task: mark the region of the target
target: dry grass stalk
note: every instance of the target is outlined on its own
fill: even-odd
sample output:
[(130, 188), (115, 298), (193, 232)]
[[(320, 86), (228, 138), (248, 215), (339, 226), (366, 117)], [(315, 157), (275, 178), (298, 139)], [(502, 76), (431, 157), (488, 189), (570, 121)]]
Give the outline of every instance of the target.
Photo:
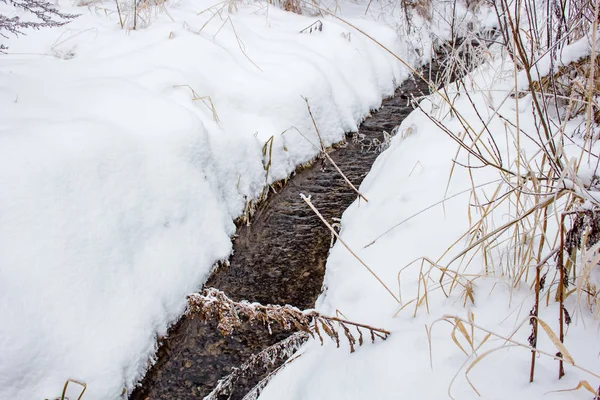
[(183, 87), (187, 87), (191, 91), (192, 95), (192, 101), (196, 101), (200, 100), (208, 109), (212, 114), (213, 121), (218, 123), (220, 120), (217, 113), (215, 106), (210, 96), (200, 96), (190, 85), (185, 84), (183, 85), (175, 85), (172, 87), (176, 88)]
[(580, 380), (582, 381), (579, 381), (576, 387), (570, 389), (558, 390), (552, 391), (545, 394), (554, 393), (560, 393), (577, 391), (581, 389), (585, 389), (586, 391), (594, 396), (592, 400), (600, 400), (600, 386), (598, 389), (594, 389), (590, 384), (589, 382), (585, 380)]
[(362, 195), (359, 191), (350, 181), (341, 170), (329, 155), (323, 141), (319, 130), (311, 110), (310, 105), (307, 98), (302, 97), (306, 103), (307, 109), (312, 122), (317, 134), (320, 144), (320, 149), (321, 153), (333, 166), (336, 170), (342, 177), (345, 181), (357, 194), (361, 198), (366, 202), (368, 202), (367, 198)]
[[(532, 332), (528, 339), (529, 344), (533, 348), (537, 348), (538, 330), (538, 321), (540, 301), (540, 292), (544, 289), (545, 285), (546, 276), (541, 277), (541, 271), (544, 265), (554, 256), (558, 253), (558, 248), (552, 252), (542, 261), (535, 267), (536, 271), (535, 280), (535, 286), (534, 290), (535, 294), (535, 301), (534, 306), (530, 312), (531, 317), (529, 322), (532, 327)], [(530, 373), (530, 383), (534, 381), (535, 367), (536, 353), (533, 349), (531, 352)]]
[(341, 239), (336, 230), (331, 226), (317, 209), (312, 203), (310, 199), (303, 194), (300, 194), (301, 199), (302, 198), (321, 220), (340, 243), (342, 243), (355, 259), (361, 263), (367, 270), (382, 286), (394, 299), (397, 303), (401, 304), (400, 300), (372, 269), (347, 245), (343, 239)]
[[(377, 337), (385, 341), (390, 332), (382, 329), (334, 317), (324, 316), (314, 310), (302, 311), (295, 307), (288, 305), (262, 305), (258, 303), (250, 303), (246, 301), (236, 302), (227, 297), (223, 292), (213, 288), (208, 288), (199, 293), (188, 295), (188, 307), (186, 314), (207, 321), (217, 321), (218, 328), (223, 335), (231, 335), (235, 329), (239, 327), (247, 321), (257, 321), (267, 326), (270, 332), (272, 324), (276, 324), (285, 330), (304, 332), (314, 338), (318, 337), (322, 344), (324, 335), (328, 336), (339, 348), (340, 342), (340, 328), (347, 340), (351, 352), (355, 352), (355, 344), (363, 345), (363, 329), (368, 332), (373, 343)], [(350, 331), (350, 326), (357, 331), (358, 338)]]
[(299, 32), (302, 33), (306, 33), (310, 34), (317, 31), (321, 32), (323, 29), (323, 24), (321, 20), (317, 20), (305, 28), (304, 28)]
[[(452, 334), (452, 338), (456, 345), (464, 352), (468, 354), (468, 358), (462, 366), (466, 368), (464, 373), (468, 383), (477, 394), (481, 395), (469, 379), (468, 374), (478, 363), (488, 356), (499, 350), (505, 349), (509, 347), (519, 347), (556, 360), (568, 363), (572, 367), (584, 372), (597, 379), (600, 379), (599, 374), (577, 364), (565, 346), (554, 333), (547, 323), (540, 319), (537, 320), (542, 329), (547, 335), (558, 351), (558, 353), (539, 349), (513, 339), (516, 333), (525, 325), (529, 317), (518, 324), (514, 331), (507, 336), (496, 333), (479, 325), (475, 324), (472, 314), (466, 319), (456, 316), (450, 316), (446, 315), (433, 323), (427, 330), (430, 346), (430, 353), (432, 350), (431, 339), (433, 327), (440, 322), (447, 322), (453, 326)], [(494, 337), (503, 341), (502, 345), (496, 347), (481, 353), (480, 350), (490, 337)], [(471, 349), (468, 353), (464, 347), (458, 341), (456, 337), (456, 332), (459, 332), (468, 343)], [(484, 333), (483, 339), (479, 340), (475, 339), (475, 331), (479, 331)], [(448, 389), (449, 396), (453, 399), (451, 392), (452, 385), (458, 375), (459, 371), (451, 383)], [(478, 347), (473, 345), (478, 342)], [(469, 331), (466, 327), (470, 327)]]
[[(559, 339), (561, 343), (564, 343), (564, 334), (565, 312), (564, 301), (565, 295), (565, 291), (568, 287), (568, 281), (565, 277), (564, 252), (565, 245), (564, 224), (565, 215), (561, 215), (560, 236), (560, 249), (558, 252), (557, 268), (559, 269), (559, 279), (557, 291), (558, 292), (559, 312)], [(558, 379), (562, 378), (565, 374), (563, 361), (559, 359), (559, 366)], [(562, 355), (559, 351), (558, 355)]]
[[(441, 205), (447, 201), (464, 194), (470, 193), (473, 190), (470, 188), (459, 192), (449, 197), (447, 197), (428, 206), (411, 215), (393, 226), (378, 236), (373, 240), (364, 246), (363, 248), (366, 248), (374, 244), (379, 239), (389, 233), (393, 230), (399, 227), (403, 224), (427, 211), (431, 210), (437, 206)], [(478, 189), (491, 184), (498, 183), (500, 179), (477, 185), (474, 189)]]
[[(166, 15), (173, 20), (166, 7), (166, 0), (133, 0), (125, 2), (120, 2), (119, 0), (115, 0), (120, 25), (122, 29), (130, 29), (135, 30), (149, 26), (152, 17), (161, 13)], [(80, 2), (80, 4), (84, 4), (88, 2)], [(88, 3), (91, 4), (96, 1), (92, 1)]]
[(265, 172), (266, 170), (265, 176), (265, 180), (267, 183), (269, 177), (270, 169), (272, 162), (272, 156), (273, 148), (274, 136), (271, 136), (265, 143), (262, 148), (263, 160), (264, 160), (268, 157), (266, 164), (263, 161)]
[(119, 0), (115, 0), (116, 5), (119, 18), (119, 20), (121, 28), (122, 29), (124, 28), (124, 24), (122, 16), (121, 9), (119, 4)]
[(81, 400), (87, 388), (87, 384), (85, 382), (81, 382), (73, 379), (69, 379), (65, 382), (61, 396), (62, 397), (55, 399), (58, 400), (68, 400), (68, 397), (66, 397), (69, 384), (75, 384), (81, 387), (82, 388), (77, 398), (77, 400)]
[[(414, 309), (413, 316), (417, 315), (418, 308), (424, 304), (427, 312), (429, 312), (428, 301), (428, 297), (431, 292), (440, 289), (443, 293), (445, 297), (450, 297), (455, 287), (461, 287), (463, 291), (461, 295), (465, 307), (470, 300), (471, 305), (475, 303), (474, 296), (474, 280), (482, 275), (472, 275), (462, 274), (457, 271), (441, 266), (436, 262), (426, 257), (422, 257), (409, 263), (399, 270), (397, 276), (399, 292), (399, 297), (402, 305), (394, 315), (396, 316), (409, 305), (414, 303)], [(420, 265), (417, 296), (406, 303), (402, 302), (401, 275), (420, 260)], [(427, 282), (437, 282), (437, 285), (427, 286)], [(438, 273), (439, 277), (435, 277), (434, 273)]]
[(250, 63), (254, 65), (260, 72), (264, 72), (249, 56), (246, 51), (246, 47), (244, 43), (241, 39), (236, 30), (232, 18), (231, 20), (231, 16), (227, 16), (226, 21), (227, 22), (229, 22), (237, 42), (239, 48), (242, 53)]

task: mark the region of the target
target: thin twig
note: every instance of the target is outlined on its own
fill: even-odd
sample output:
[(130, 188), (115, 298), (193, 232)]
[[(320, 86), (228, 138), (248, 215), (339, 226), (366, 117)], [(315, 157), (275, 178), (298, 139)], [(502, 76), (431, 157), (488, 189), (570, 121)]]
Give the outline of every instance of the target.
[(401, 304), (400, 300), (366, 263), (352, 251), (352, 249), (343, 241), (335, 230), (325, 219), (312, 203), (310, 199), (301, 193), (300, 196), (316, 214), (332, 233), (340, 243), (342, 243), (351, 254), (367, 269), (386, 290), (394, 299), (398, 304)]
[[(445, 198), (433, 204), (406, 218), (393, 226), (378, 236), (362, 248), (366, 248), (374, 244), (378, 240), (396, 228), (408, 221), (429, 210), (436, 206), (441, 204), (458, 196), (467, 193), (471, 192), (474, 188), (469, 188), (453, 195)], [(501, 181), (503, 179), (499, 179), (492, 181), (481, 184), (474, 187), (476, 189), (494, 183)]]
[(321, 152), (335, 168), (345, 181), (357, 194), (361, 198), (368, 203), (368, 201), (366, 197), (360, 193), (358, 189), (354, 186), (337, 165), (329, 155), (327, 152), (319, 130), (311, 110), (308, 99), (304, 97), (302, 97), (306, 103), (307, 108), (311, 119), (319, 139), (321, 146)]

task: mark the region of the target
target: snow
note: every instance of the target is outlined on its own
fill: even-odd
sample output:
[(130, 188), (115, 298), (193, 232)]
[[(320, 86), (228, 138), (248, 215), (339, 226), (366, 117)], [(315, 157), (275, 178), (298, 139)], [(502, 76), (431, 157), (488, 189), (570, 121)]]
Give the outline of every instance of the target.
[[(187, 295), (201, 287), (215, 262), (229, 257), (235, 219), (273, 182), (287, 177), (297, 166), (316, 157), (318, 141), (303, 98), (308, 99), (326, 147), (345, 138), (410, 72), (383, 48), (333, 16), (293, 15), (265, 2), (226, 2), (179, 0), (145, 9), (134, 31), (131, 10), (122, 2), (125, 29), (121, 29), (115, 3), (91, 2), (84, 8), (61, 2), (61, 11), (82, 15), (63, 28), (27, 32), (26, 36), (4, 40), (9, 53), (0, 57), (0, 399), (57, 399), (68, 378), (87, 384), (84, 400), (124, 398), (144, 374), (155, 353), (157, 341), (184, 310)], [(402, 306), (337, 242), (327, 262), (326, 289), (316, 306), (319, 311), (390, 330), (392, 334), (386, 342), (367, 343), (352, 354), (327, 342), (308, 341), (301, 356), (272, 380), (260, 399), (384, 399), (401, 397), (423, 399), (478, 397), (464, 373), (474, 358), (463, 353), (452, 338), (452, 326), (442, 319), (448, 315), (461, 317), (498, 334), (484, 341), (485, 331), (472, 330), (480, 355), (499, 347), (524, 322), (512, 339), (527, 344), (529, 311), (533, 300), (529, 288), (513, 283), (506, 253), (495, 266), (477, 256), (469, 265), (450, 263), (464, 278), (448, 298), (435, 286), (441, 275), (429, 262), (447, 266), (458, 250), (445, 251), (469, 226), (469, 193), (473, 181), (482, 200), (494, 190), (499, 175), (492, 168), (467, 170), (453, 164), (457, 145), (421, 111), (414, 111), (403, 123), (388, 150), (380, 156), (360, 188), (370, 202), (355, 202), (343, 215), (341, 237), (402, 301)], [(412, 16), (413, 35), (404, 37), (398, 21), (404, 20), (396, 3), (339, 1), (328, 6), (414, 67), (428, 61), (435, 41), (448, 38), (454, 28), (466, 32), (470, 22), (490, 27), (495, 16), (481, 9), (476, 16), (462, 6), (454, 12), (447, 1), (436, 2), (433, 24)], [(567, 375), (558, 382), (556, 361), (540, 355), (534, 384), (528, 384), (530, 352), (520, 347), (503, 347), (482, 360), (468, 374), (483, 398), (538, 399), (550, 391), (572, 388), (590, 375), (567, 365)], [(514, 87), (512, 64), (498, 54), (469, 78), (474, 90), (469, 100), (455, 87), (448, 88), (455, 104), (476, 131), (483, 127), (478, 118), (491, 119), (490, 131), (505, 139), (505, 124), (498, 116), (519, 120), (524, 131), (535, 132), (530, 97), (516, 101), (507, 95)], [(568, 331), (566, 344), (578, 365), (592, 369), (600, 352), (596, 332), (597, 322), (580, 309)], [(436, 95), (420, 101), (424, 112), (433, 113), (458, 135), (463, 127)], [(508, 166), (518, 157), (529, 160), (541, 157), (524, 137), (518, 155), (509, 140), (496, 141)], [(583, 40), (565, 48), (563, 63), (577, 60), (590, 46)], [(556, 329), (557, 305), (543, 307), (539, 316)], [(493, 213), (496, 227), (508, 222), (510, 210), (501, 206)], [(547, 398), (590, 398), (582, 391), (547, 394)], [(427, 275), (427, 303), (409, 302), (423, 290), (421, 274)], [(554, 355), (553, 341), (541, 333), (539, 347)], [(323, 30), (300, 32), (320, 20)], [(67, 395), (76, 399), (80, 389), (73, 384)], [(470, 349), (462, 333), (456, 332), (457, 342)], [(449, 29), (450, 14), (462, 23)], [(565, 147), (566, 153), (578, 155), (579, 147)], [(582, 170), (581, 179), (593, 180), (593, 174)], [(473, 162), (461, 153), (459, 163)], [(474, 304), (469, 298), (472, 283)]]
[[(318, 19), (285, 12), (264, 2), (236, 4), (231, 13), (215, 2), (183, 0), (152, 11), (144, 29), (121, 29), (114, 3), (93, 3), (87, 8), (61, 3), (61, 10), (82, 15), (61, 29), (29, 31), (26, 35), (3, 41), (10, 49), (0, 60), (0, 263), (0, 399), (58, 398), (68, 378), (88, 384), (84, 399), (116, 399), (129, 392), (146, 371), (159, 339), (184, 310), (187, 295), (202, 286), (215, 262), (229, 257), (235, 218), (241, 215), (248, 202), (259, 197), (265, 185), (288, 176), (297, 165), (311, 160), (318, 152), (308, 141), (318, 142), (302, 96), (308, 99), (326, 146), (341, 140), (405, 78), (409, 74), (399, 62), (367, 38), (350, 33), (350, 27), (332, 17), (321, 17), (323, 31), (298, 33)], [(414, 64), (419, 62), (393, 28), (370, 19), (350, 20)], [(273, 154), (268, 174), (262, 148), (273, 137)], [(80, 391), (74, 384), (67, 396), (76, 397)]]
[[(558, 55), (555, 55), (554, 52), (547, 52), (534, 61), (533, 65), (529, 72), (531, 76), (532, 81), (537, 81), (549, 75), (550, 72), (555, 73), (561, 68), (578, 61), (592, 54), (597, 54), (600, 49), (600, 45), (593, 38), (598, 36), (599, 32), (594, 35), (594, 31), (586, 32), (584, 36), (573, 43), (564, 45), (558, 51)], [(527, 75), (527, 71), (524, 70), (519, 72), (517, 78), (518, 82), (517, 87), (520, 90), (526, 90), (529, 86)]]
[[(500, 180), (500, 174), (492, 168), (468, 169), (452, 163), (454, 158), (462, 164), (481, 165), (473, 158), (469, 159), (453, 140), (427, 117), (425, 112), (441, 120), (452, 133), (459, 134), (464, 128), (438, 96), (433, 95), (421, 101), (420, 107), (404, 120), (390, 146), (377, 160), (359, 189), (370, 202), (357, 200), (343, 213), (340, 237), (402, 301), (400, 305), (339, 241), (332, 247), (326, 266), (325, 289), (315, 308), (324, 315), (341, 315), (346, 319), (392, 331), (386, 342), (366, 343), (353, 354), (343, 342), (339, 350), (332, 341), (320, 346), (319, 340), (310, 340), (300, 351), (302, 355), (276, 375), (260, 396), (260, 400), (285, 399), (439, 399), (443, 398), (466, 399), (588, 399), (593, 396), (584, 390), (557, 392), (574, 388), (585, 379), (595, 391), (598, 380), (597, 359), (600, 352), (597, 318), (570, 295), (565, 304), (574, 319), (567, 330), (565, 345), (578, 366), (590, 370), (595, 376), (565, 363), (566, 375), (558, 381), (558, 362), (548, 357), (558, 352), (550, 337), (540, 328), (538, 347), (548, 355), (537, 355), (535, 381), (529, 384), (530, 351), (514, 342), (527, 346), (530, 332), (529, 313), (534, 304), (532, 290), (510, 274), (510, 254), (501, 238), (487, 260), (477, 253), (470, 263), (454, 259), (460, 250), (468, 246), (471, 238), (463, 236), (476, 214), (470, 207), (475, 201), (470, 192), (474, 185), (482, 203), (490, 199)], [(508, 96), (514, 86), (512, 63), (500, 51), (494, 51), (484, 65), (471, 74), (464, 85), (471, 91), (471, 97), (461, 96), (455, 84), (449, 87), (455, 107), (476, 132), (482, 131), (479, 116), (486, 122), (506, 165), (513, 168), (517, 155), (525, 160), (539, 159), (534, 142), (521, 135), (520, 154), (515, 151), (515, 138), (507, 139), (507, 128), (499, 114), (513, 122), (518, 118), (523, 132), (536, 132), (530, 99), (514, 99)], [(552, 298), (547, 306), (545, 297), (538, 316), (557, 333), (559, 308)], [(502, 205), (492, 212), (494, 226), (498, 227), (514, 218), (514, 210)], [(439, 287), (440, 271), (431, 267), (432, 263), (451, 270), (445, 275), (447, 298)], [(459, 329), (453, 330), (454, 317), (463, 318), (465, 330), (477, 352)], [(581, 143), (565, 145), (565, 153), (579, 155)], [(453, 291), (449, 292), (452, 270), (462, 275)], [(566, 128), (570, 133), (579, 122), (575, 121)], [(473, 303), (468, 297), (468, 288), (473, 288)], [(469, 321), (486, 330), (471, 328)], [(425, 283), (427, 287), (427, 299), (423, 297)], [(548, 282), (554, 272), (551, 266)], [(487, 332), (495, 333), (486, 339)]]

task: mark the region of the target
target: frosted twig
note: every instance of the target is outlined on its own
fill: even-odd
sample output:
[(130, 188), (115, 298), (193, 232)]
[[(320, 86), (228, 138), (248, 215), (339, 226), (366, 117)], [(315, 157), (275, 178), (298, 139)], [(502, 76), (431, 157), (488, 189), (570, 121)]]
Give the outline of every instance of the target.
[[(292, 305), (265, 305), (243, 301), (237, 302), (232, 300), (221, 291), (214, 288), (206, 288), (200, 293), (196, 293), (188, 295), (188, 307), (186, 314), (207, 321), (217, 321), (219, 330), (225, 335), (231, 335), (235, 329), (240, 327), (244, 323), (242, 317), (250, 321), (258, 321), (270, 328), (272, 324), (276, 323), (285, 330), (295, 330), (305, 332), (312, 337), (317, 336), (322, 343), (323, 339), (319, 324), (326, 334), (339, 345), (339, 335), (334, 323), (338, 323), (345, 330), (345, 324), (370, 331), (373, 342), (375, 336), (385, 340), (390, 333), (389, 331), (335, 317), (324, 316), (315, 310), (308, 310), (302, 311)], [(349, 336), (351, 352), (354, 352), (354, 347)]]
[(270, 374), (260, 382), (265, 384), (260, 387), (258, 386), (252, 389), (248, 394), (261, 390), (268, 381), (267, 378), (272, 376), (284, 366), (288, 364), (290, 358), (310, 336), (305, 332), (296, 332), (296, 333), (250, 357), (249, 360), (244, 363), (239, 367), (234, 367), (231, 373), (218, 381), (214, 389), (202, 400), (217, 400), (220, 396), (232, 394), (233, 389), (233, 385), (240, 379), (258, 368), (272, 366), (279, 360), (288, 359), (285, 363)]

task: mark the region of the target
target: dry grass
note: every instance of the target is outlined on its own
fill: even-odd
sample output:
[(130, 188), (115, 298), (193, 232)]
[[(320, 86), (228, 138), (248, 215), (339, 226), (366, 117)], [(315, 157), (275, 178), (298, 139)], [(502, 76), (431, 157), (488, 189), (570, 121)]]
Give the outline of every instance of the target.
[(220, 121), (217, 113), (216, 108), (210, 96), (202, 96), (197, 93), (191, 86), (187, 85), (174, 85), (173, 88), (178, 88), (185, 87), (189, 89), (192, 95), (192, 101), (200, 101), (211, 113), (213, 121), (218, 123)]
[(55, 399), (56, 400), (68, 400), (67, 394), (68, 392), (69, 386), (73, 386), (77, 385), (79, 388), (79, 393), (77, 399), (77, 400), (81, 400), (83, 398), (84, 394), (87, 389), (87, 384), (73, 379), (68, 379), (65, 383), (60, 397)]
[(346, 183), (360, 198), (366, 202), (368, 202), (367, 198), (357, 189), (341, 170), (334, 161), (329, 154), (327, 149), (322, 139), (322, 137), (311, 110), (309, 102), (307, 98), (303, 98), (306, 104), (308, 113), (315, 129), (315, 131), (319, 140), (320, 146), (319, 148), (321, 156), (327, 159), (330, 163), (342, 177)]
[[(151, 24), (152, 19), (160, 14), (166, 15), (172, 19), (169, 14), (167, 8), (168, 4), (167, 0), (135, 0), (125, 1), (115, 0), (120, 25), (122, 29), (128, 29), (135, 30), (145, 28)], [(96, 2), (96, 0), (92, 0), (92, 4)]]
[[(526, 77), (528, 90), (506, 93), (519, 110), (519, 102), (531, 102), (536, 131), (522, 129), (518, 115), (502, 115), (497, 108), (492, 117), (503, 121), (506, 139), (490, 131), (491, 119), (485, 120), (480, 116), (473, 101), (471, 103), (482, 128), (476, 129), (453, 107), (447, 107), (461, 122), (465, 132), (458, 135), (444, 125), (444, 116), (431, 116), (431, 120), (458, 144), (457, 159), (460, 153), (468, 160), (466, 164), (457, 162), (450, 173), (449, 182), (457, 168), (466, 168), (471, 179), (470, 228), (437, 261), (428, 263), (433, 267), (449, 269), (454, 266), (455, 273), (469, 279), (463, 272), (473, 263), (483, 264), (482, 274), (495, 276), (509, 283), (511, 288), (531, 287), (535, 301), (529, 316), (509, 337), (502, 337), (473, 323), (453, 316), (442, 319), (453, 324), (453, 340), (470, 359), (464, 376), (477, 393), (467, 374), (483, 358), (499, 349), (514, 346), (529, 349), (532, 353), (529, 380), (534, 381), (537, 354), (547, 355), (558, 360), (558, 378), (563, 377), (565, 364), (581, 370), (598, 379), (599, 375), (576, 364), (564, 344), (566, 327), (572, 320), (565, 304), (571, 295), (577, 294), (577, 301), (568, 304), (586, 305), (596, 314), (598, 310), (597, 288), (589, 279), (592, 270), (598, 268), (597, 224), (596, 213), (600, 205), (595, 179), (586, 181), (580, 177), (589, 171), (596, 177), (600, 153), (595, 149), (599, 114), (597, 105), (599, 64), (593, 49), (590, 55), (567, 65), (558, 67), (559, 51), (552, 55), (553, 50), (581, 39), (583, 33), (597, 30), (597, 8), (574, 14), (553, 14), (545, 27), (533, 17), (539, 11), (539, 4), (526, 0), (509, 3), (504, 1), (497, 2), (499, 26), (505, 49), (512, 59), (515, 76)], [(486, 334), (480, 346), (492, 335), (504, 340), (503, 345), (478, 355), (465, 327), (467, 323)], [(494, 189), (483, 192), (475, 188), (478, 182), (473, 168), (494, 168), (502, 179)], [(538, 317), (544, 293), (548, 302), (552, 300), (558, 303), (558, 330), (554, 331)], [(559, 356), (537, 349), (537, 336), (543, 331), (554, 344)], [(518, 343), (511, 338), (528, 322), (532, 326), (528, 344)], [(574, 158), (565, 150), (567, 145), (580, 143), (579, 158)], [(550, 72), (544, 75), (538, 62), (552, 56)], [(577, 132), (568, 122), (572, 120), (580, 121), (582, 141), (576, 141)], [(470, 345), (468, 352), (456, 339), (455, 332), (460, 332)], [(426, 305), (426, 295), (420, 294), (415, 300), (417, 306)], [(510, 144), (502, 153), (496, 140), (505, 140)], [(497, 224), (500, 213), (511, 216), (508, 222)], [(568, 10), (580, 7), (582, 2), (574, 0), (567, 5)], [(569, 21), (570, 17), (580, 18), (591, 13), (595, 18)], [(589, 391), (591, 387), (586, 380), (578, 386)], [(595, 35), (590, 35), (591, 49), (595, 48)], [(456, 255), (443, 263), (444, 256), (451, 253)], [(515, 23), (529, 16), (529, 23)], [(449, 286), (448, 295), (459, 285)], [(468, 86), (462, 93), (470, 96)]]
[(228, 336), (241, 326), (254, 321), (267, 326), (270, 332), (274, 323), (286, 331), (296, 331), (293, 335), (263, 350), (238, 367), (233, 369), (231, 373), (220, 380), (205, 400), (214, 400), (231, 394), (236, 382), (253, 371), (275, 366), (278, 362), (286, 361), (272, 371), (243, 398), (247, 400), (256, 399), (268, 382), (276, 373), (298, 357), (293, 355), (308, 338), (318, 338), (323, 345), (325, 337), (335, 342), (338, 349), (343, 337), (351, 352), (356, 351), (356, 347), (364, 344), (363, 334), (367, 334), (373, 344), (378, 339), (385, 340), (391, 333), (385, 330), (335, 317), (325, 316), (314, 310), (302, 311), (290, 305), (265, 305), (244, 301), (236, 302), (227, 297), (223, 292), (213, 288), (208, 288), (199, 293), (188, 295), (188, 304), (187, 315), (207, 321), (216, 321), (222, 334)]
[[(258, 303), (250, 303), (246, 301), (236, 302), (228, 298), (223, 292), (213, 288), (207, 288), (200, 293), (188, 295), (188, 308), (185, 314), (207, 321), (217, 321), (219, 329), (223, 335), (231, 335), (235, 329), (248, 322), (254, 321), (264, 324), (270, 329), (273, 324), (278, 324), (283, 330), (304, 332), (314, 338), (318, 338), (323, 344), (323, 337), (329, 337), (339, 348), (340, 342), (340, 330), (346, 338), (351, 352), (355, 352), (356, 342), (359, 346), (363, 344), (363, 331), (367, 331), (373, 343), (378, 338), (385, 340), (390, 333), (386, 330), (334, 317), (324, 316), (314, 310), (302, 311), (295, 307), (288, 305), (262, 305)], [(350, 328), (355, 329), (358, 336), (351, 332)]]
[[(450, 398), (454, 399), (451, 392), (453, 384), (462, 370), (466, 380), (474, 391), (480, 396), (481, 395), (474, 384), (469, 378), (469, 374), (483, 359), (497, 351), (511, 347), (515, 347), (535, 352), (537, 354), (565, 363), (595, 379), (600, 379), (600, 375), (588, 368), (580, 365), (576, 362), (567, 349), (547, 323), (540, 319), (537, 319), (543, 331), (554, 345), (558, 352), (545, 351), (515, 340), (514, 337), (520, 328), (526, 324), (528, 319), (523, 320), (510, 335), (500, 335), (475, 323), (473, 314), (471, 312), (468, 319), (455, 316), (444, 316), (432, 324), (427, 330), (431, 350), (433, 346), (431, 339), (433, 329), (439, 322), (446, 322), (452, 326), (451, 336), (455, 344), (467, 357), (461, 369), (457, 372), (448, 389), (448, 394)], [(586, 389), (595, 396), (599, 395), (586, 380), (582, 380), (577, 387), (569, 390)], [(490, 338), (500, 339), (501, 344), (485, 351), (481, 351)], [(484, 336), (477, 338), (477, 333)], [(463, 345), (461, 341), (466, 342), (467, 346)]]
[[(442, 319), (453, 324), (452, 339), (467, 356), (466, 374), (488, 355), (501, 348), (516, 346), (532, 352), (530, 380), (535, 378), (535, 361), (538, 354), (546, 355), (558, 361), (558, 378), (563, 375), (565, 365), (582, 370), (595, 379), (600, 378), (598, 374), (577, 364), (570, 355), (565, 344), (566, 327), (572, 319), (567, 307), (585, 308), (596, 318), (600, 312), (599, 287), (591, 278), (599, 268), (600, 248), (597, 236), (600, 223), (599, 154), (595, 145), (599, 137), (600, 108), (596, 100), (600, 97), (600, 60), (596, 50), (599, 3), (586, 0), (566, 0), (559, 9), (555, 2), (546, 10), (533, 0), (500, 1), (494, 3), (497, 13), (500, 36), (493, 40), (510, 59), (515, 83), (518, 75), (525, 78), (528, 89), (507, 91), (500, 104), (486, 104), (492, 111), (491, 116), (481, 116), (472, 95), (486, 92), (462, 79), (450, 86), (451, 80), (468, 72), (473, 65), (491, 63), (493, 55), (484, 42), (472, 36), (456, 42), (448, 50), (449, 64), (445, 66), (445, 73), (436, 79), (415, 72), (418, 78), (427, 82), (437, 102), (435, 112), (423, 109), (437, 127), (448, 135), (457, 145), (455, 164), (449, 172), (448, 187), (458, 168), (465, 169), (471, 178), (469, 228), (437, 259), (419, 258), (398, 272), (398, 286), (405, 270), (418, 268), (418, 290), (416, 298), (404, 300), (381, 282), (384, 289), (398, 299), (402, 309), (413, 304), (413, 315), (420, 308), (429, 309), (429, 295), (439, 289), (448, 297), (457, 289), (465, 304), (474, 300), (474, 280), (491, 275), (507, 282), (512, 289), (529, 287), (536, 301), (530, 314), (509, 337), (502, 337), (468, 320), (451, 317)], [(591, 54), (567, 65), (560, 65), (561, 49), (584, 38), (590, 42)], [(506, 102), (514, 102), (517, 111), (522, 103), (530, 102), (536, 129), (525, 129), (518, 115), (503, 115), (500, 109)], [(557, 301), (559, 328), (555, 331), (538, 317), (539, 309)], [(537, 335), (545, 333), (554, 344), (559, 355), (537, 348)], [(477, 180), (477, 170), (482, 168), (495, 170), (499, 179), (483, 184)], [(502, 346), (481, 354), (476, 353), (489, 337), (504, 339)], [(511, 339), (519, 329), (526, 329), (528, 323), (532, 326), (528, 345)], [(467, 97), (473, 107), (468, 117), (455, 107), (455, 99)], [(410, 68), (407, 63), (373, 38), (343, 19), (334, 16), (364, 36), (372, 40)], [(445, 125), (446, 116), (452, 116), (461, 124), (462, 132), (457, 133)], [(597, 391), (585, 380), (574, 389), (584, 389), (597, 396)], [(476, 345), (472, 335), (475, 329), (487, 335)], [(550, 58), (549, 73), (543, 73), (543, 61)], [(497, 131), (498, 120), (503, 124), (505, 138)], [(509, 221), (498, 222), (500, 215), (510, 215)], [(467, 341), (467, 348), (459, 343), (458, 336)], [(465, 272), (481, 266), (476, 274)], [(573, 122), (579, 122), (579, 128), (573, 129)], [(580, 149), (574, 158), (572, 148)], [(427, 208), (443, 203), (445, 199)]]
[[(558, 68), (558, 71), (551, 75), (546, 75), (541, 79), (533, 82), (532, 88), (540, 96), (549, 97), (556, 102), (555, 106), (558, 111), (563, 111), (563, 115), (570, 120), (586, 114), (589, 106), (591, 109), (591, 113), (594, 124), (600, 123), (600, 107), (596, 100), (600, 94), (600, 76), (594, 71), (600, 71), (600, 55), (596, 55), (594, 62), (589, 55), (579, 60)], [(595, 133), (595, 139), (598, 139), (598, 133)]]
[(298, 14), (302, 14), (303, 12), (302, 3), (298, 0), (270, 0), (270, 4), (276, 5), (277, 6), (286, 11), (291, 12)]

